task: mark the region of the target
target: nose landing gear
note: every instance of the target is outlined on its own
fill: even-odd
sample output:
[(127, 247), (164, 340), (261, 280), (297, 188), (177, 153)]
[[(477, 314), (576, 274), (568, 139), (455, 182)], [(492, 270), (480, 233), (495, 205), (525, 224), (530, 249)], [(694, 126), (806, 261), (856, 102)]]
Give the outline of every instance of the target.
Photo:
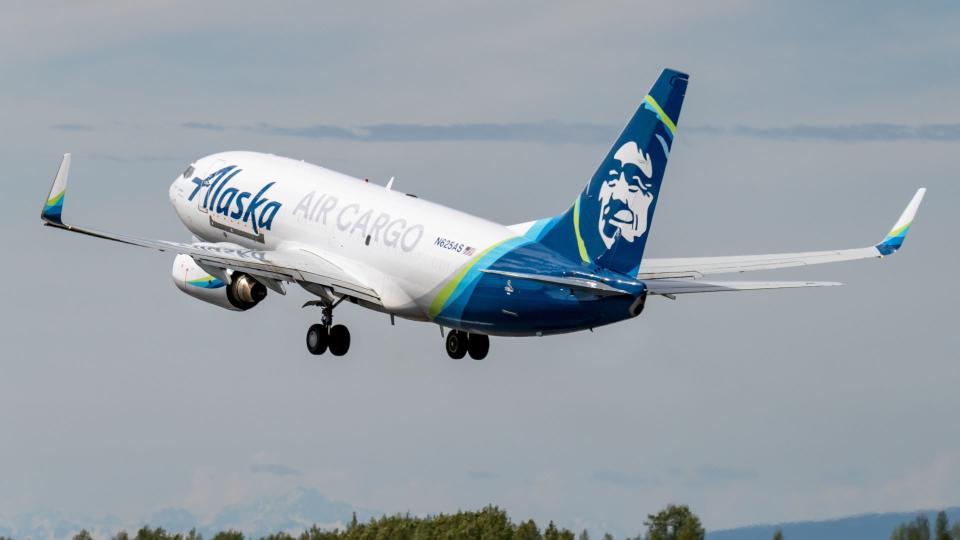
[(445, 348), (448, 355), (454, 359), (461, 359), (468, 353), (473, 360), (481, 360), (485, 358), (489, 350), (489, 336), (481, 334), (471, 334), (458, 330), (450, 330), (445, 341)]
[(303, 306), (318, 305), (322, 308), (321, 323), (310, 325), (306, 337), (307, 350), (312, 354), (320, 355), (328, 350), (333, 356), (343, 356), (348, 352), (351, 340), (348, 328), (341, 324), (333, 325), (333, 310), (346, 297), (342, 297), (334, 303), (312, 301)]

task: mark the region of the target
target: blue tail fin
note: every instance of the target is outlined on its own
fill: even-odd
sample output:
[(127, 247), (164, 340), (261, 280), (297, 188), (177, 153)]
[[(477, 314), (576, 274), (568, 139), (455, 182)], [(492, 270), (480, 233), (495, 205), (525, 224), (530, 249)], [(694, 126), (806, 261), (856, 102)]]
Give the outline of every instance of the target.
[(676, 132), (676, 128), (688, 81), (688, 75), (666, 68), (602, 162), (590, 181), (569, 210), (560, 216), (536, 224), (531, 232), (541, 243), (572, 258), (634, 276), (638, 271), (653, 218), (668, 157)]

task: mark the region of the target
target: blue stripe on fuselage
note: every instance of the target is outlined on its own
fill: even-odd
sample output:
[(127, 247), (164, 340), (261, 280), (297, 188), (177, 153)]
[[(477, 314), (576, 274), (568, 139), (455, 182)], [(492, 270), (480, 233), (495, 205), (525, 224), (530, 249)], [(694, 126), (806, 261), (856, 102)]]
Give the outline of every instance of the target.
[[(435, 320), (447, 326), (493, 335), (530, 335), (566, 332), (601, 326), (632, 317), (629, 309), (644, 288), (636, 289), (636, 295), (608, 296), (602, 297), (536, 281), (482, 272), (483, 269), (562, 276), (577, 272), (601, 272), (603, 276), (617, 277), (617, 275), (570, 260), (540, 244), (517, 238), (510, 245), (504, 244), (497, 253), (491, 252), (469, 272), (446, 307)], [(629, 276), (619, 276), (629, 280)]]

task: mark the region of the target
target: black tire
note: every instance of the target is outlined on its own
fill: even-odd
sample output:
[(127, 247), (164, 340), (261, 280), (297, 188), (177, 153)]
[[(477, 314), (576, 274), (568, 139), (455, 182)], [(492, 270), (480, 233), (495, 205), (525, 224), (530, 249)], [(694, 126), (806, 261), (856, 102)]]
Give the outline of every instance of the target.
[(483, 360), (487, 355), (489, 351), (489, 338), (487, 335), (477, 334), (470, 334), (468, 341), (468, 351), (471, 358), (475, 360)]
[(308, 350), (311, 354), (320, 355), (327, 351), (329, 339), (327, 329), (326, 327), (320, 324), (314, 324), (309, 327), (306, 337), (306, 342)]
[(329, 350), (332, 355), (337, 356), (343, 356), (348, 352), (351, 340), (349, 331), (347, 327), (343, 325), (336, 325), (331, 327), (329, 333)]
[(451, 330), (448, 334), (445, 343), (446, 353), (453, 359), (461, 359), (466, 355), (468, 346), (468, 339), (465, 333), (455, 330)]

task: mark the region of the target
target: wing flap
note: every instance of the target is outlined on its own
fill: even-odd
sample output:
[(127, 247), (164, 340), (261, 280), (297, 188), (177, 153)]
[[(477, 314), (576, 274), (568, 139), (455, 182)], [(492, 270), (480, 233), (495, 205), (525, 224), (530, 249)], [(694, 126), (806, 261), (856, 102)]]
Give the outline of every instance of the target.
[(630, 292), (610, 285), (601, 281), (578, 277), (568, 276), (557, 276), (542, 274), (536, 274), (490, 269), (484, 269), (480, 272), (500, 275), (516, 279), (521, 279), (539, 282), (551, 285), (557, 285), (601, 296), (626, 295), (630, 295)]
[(680, 294), (716, 292), (755, 290), (818, 287), (838, 286), (842, 283), (830, 282), (792, 281), (704, 281), (685, 279), (658, 279), (645, 282), (648, 288), (648, 294), (670, 296)]
[(705, 275), (767, 270), (882, 257), (876, 246), (853, 249), (761, 255), (692, 258), (651, 259), (643, 261), (637, 278), (641, 280), (674, 277), (699, 277)]
[(49, 226), (94, 237), (147, 248), (189, 255), (200, 265), (243, 272), (278, 281), (314, 283), (332, 288), (336, 292), (359, 298), (377, 304), (381, 303), (379, 296), (375, 290), (367, 286), (332, 263), (315, 256), (309, 256), (302, 250), (250, 250), (234, 244), (222, 243), (200, 243), (190, 244), (147, 239), (111, 233), (64, 224), (45, 223)]

